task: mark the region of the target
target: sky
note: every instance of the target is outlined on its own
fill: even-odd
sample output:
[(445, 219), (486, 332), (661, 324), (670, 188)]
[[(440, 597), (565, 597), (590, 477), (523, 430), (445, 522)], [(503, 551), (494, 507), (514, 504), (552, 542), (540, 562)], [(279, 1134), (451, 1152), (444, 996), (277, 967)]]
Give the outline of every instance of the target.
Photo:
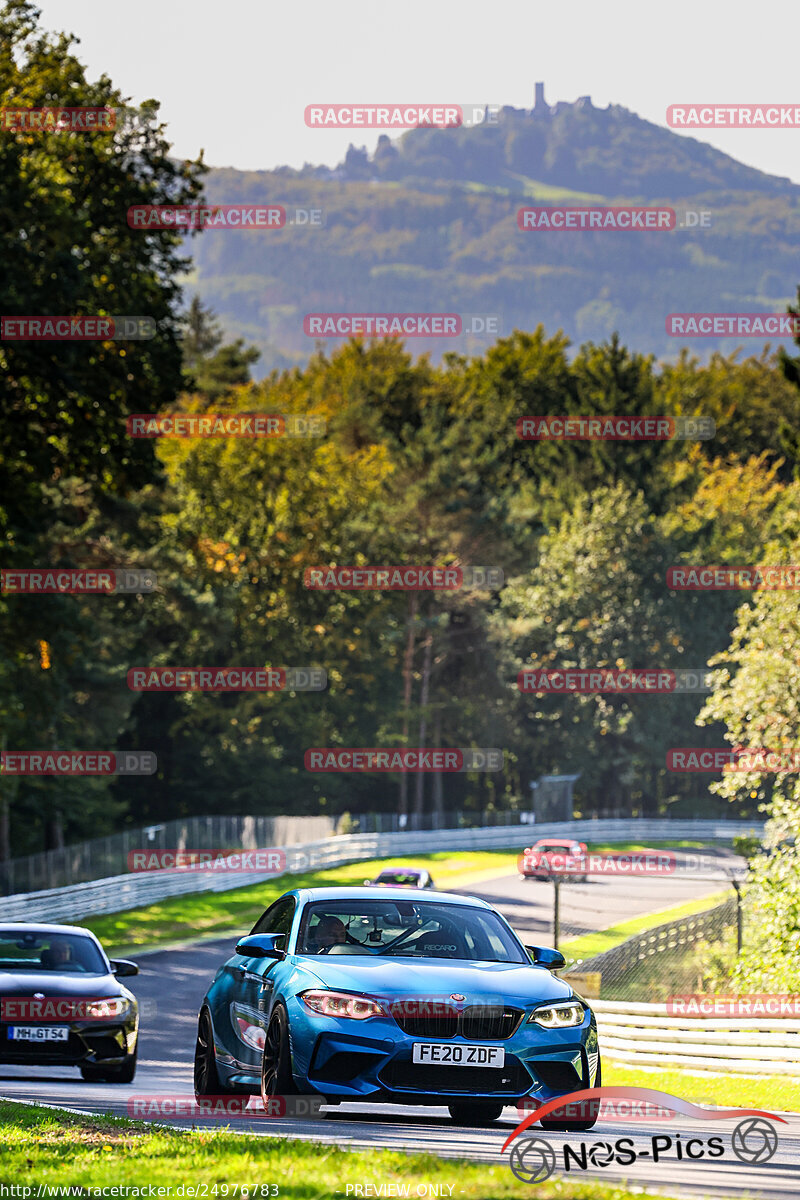
[[(175, 155), (194, 158), (203, 148), (208, 165), (252, 170), (340, 162), (350, 142), (373, 149), (380, 131), (313, 129), (305, 126), (304, 111), (309, 103), (441, 103), (533, 106), (535, 81), (544, 81), (548, 103), (590, 95), (595, 105), (619, 104), (662, 126), (668, 105), (684, 103), (800, 103), (797, 57), (800, 9), (795, 0), (756, 5), (738, 0), (675, 0), (659, 6), (648, 0), (563, 0), (547, 4), (539, 0), (302, 0), (115, 0), (37, 0), (46, 28), (74, 33), (81, 41), (77, 53), (92, 79), (105, 72), (135, 104), (158, 98)], [(750, 166), (800, 182), (800, 130), (703, 130), (700, 138)]]

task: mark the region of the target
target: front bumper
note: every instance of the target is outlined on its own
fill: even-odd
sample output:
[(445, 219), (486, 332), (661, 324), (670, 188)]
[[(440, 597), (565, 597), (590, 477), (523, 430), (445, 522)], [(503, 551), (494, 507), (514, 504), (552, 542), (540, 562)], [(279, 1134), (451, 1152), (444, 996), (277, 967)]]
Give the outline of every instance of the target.
[(0, 1024), (0, 1063), (10, 1065), (69, 1065), (76, 1066), (98, 1064), (113, 1066), (122, 1064), (136, 1049), (138, 1022), (132, 1018), (124, 1021), (78, 1021), (65, 1024), (69, 1032), (68, 1040), (37, 1042), (9, 1040), (8, 1035), (8, 1024)]
[[(507, 1039), (439, 1038), (408, 1035), (390, 1018), (372, 1018), (363, 1022), (334, 1018), (309, 1018), (300, 1000), (290, 1004), (293, 1074), (300, 1089), (343, 1100), (365, 1099), (408, 1104), (445, 1104), (465, 1097), (512, 1102), (530, 1095), (544, 1102), (593, 1085), (597, 1073), (598, 1051), (595, 1018), (588, 1010), (581, 1026), (550, 1031), (524, 1021)], [(503, 1068), (413, 1064), (413, 1045), (421, 1041), (499, 1046), (506, 1050)]]

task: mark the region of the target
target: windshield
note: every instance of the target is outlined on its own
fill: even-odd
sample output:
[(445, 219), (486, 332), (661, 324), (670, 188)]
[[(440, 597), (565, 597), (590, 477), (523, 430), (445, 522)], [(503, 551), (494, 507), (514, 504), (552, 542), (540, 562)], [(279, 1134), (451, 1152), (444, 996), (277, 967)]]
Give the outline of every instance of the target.
[(345, 954), (495, 962), (530, 963), (529, 958), (496, 913), (481, 908), (443, 903), (430, 903), (396, 899), (378, 900), (353, 899), (311, 903), (305, 908), (298, 938), (297, 953), (314, 955), (327, 954)]
[(93, 939), (79, 934), (56, 934), (9, 930), (0, 928), (0, 971), (33, 971), (46, 973), (107, 974), (108, 968)]
[(403, 885), (412, 885), (416, 884), (421, 880), (421, 876), (417, 873), (399, 872), (382, 872), (378, 877), (378, 883), (389, 883)]

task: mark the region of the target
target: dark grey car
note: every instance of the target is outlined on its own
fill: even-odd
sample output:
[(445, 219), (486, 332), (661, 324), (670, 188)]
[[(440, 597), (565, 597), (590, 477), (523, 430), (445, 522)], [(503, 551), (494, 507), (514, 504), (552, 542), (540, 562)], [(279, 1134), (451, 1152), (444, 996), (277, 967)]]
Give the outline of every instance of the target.
[(96, 937), (86, 929), (65, 925), (22, 923), (0, 924), (0, 1064), (78, 1066), (84, 1079), (124, 1083), (132, 1082), (136, 1070), (139, 1017), (137, 999), (118, 979), (139, 973), (137, 965), (126, 960), (109, 960)]

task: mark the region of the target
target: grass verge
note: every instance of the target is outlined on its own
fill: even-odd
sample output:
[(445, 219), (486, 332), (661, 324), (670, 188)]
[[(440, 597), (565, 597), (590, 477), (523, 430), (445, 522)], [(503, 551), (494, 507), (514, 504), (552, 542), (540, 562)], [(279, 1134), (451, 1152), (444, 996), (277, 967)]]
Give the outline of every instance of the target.
[(662, 924), (703, 911), (725, 900), (732, 892), (727, 888), (721, 891), (666, 909), (633, 918), (604, 930), (584, 935), (574, 939), (564, 941), (559, 945), (568, 962), (587, 959), (612, 948), (633, 935), (643, 932)]
[(800, 1110), (800, 1083), (783, 1076), (757, 1077), (707, 1072), (689, 1072), (676, 1069), (656, 1067), (649, 1069), (638, 1068), (603, 1057), (603, 1085), (651, 1087), (700, 1104), (711, 1104), (726, 1107), (752, 1107), (781, 1112), (795, 1112)]
[[(452, 1185), (452, 1191), (430, 1189), (430, 1195), (449, 1195), (464, 1200), (511, 1200), (532, 1197), (531, 1186), (518, 1180), (498, 1153), (497, 1165), (441, 1158), (429, 1154), (375, 1151), (347, 1151), (330, 1145), (268, 1137), (242, 1136), (226, 1131), (196, 1131), (189, 1133), (147, 1127), (144, 1123), (116, 1118), (78, 1116), (54, 1110), (0, 1101), (0, 1182), (32, 1187), (27, 1197), (35, 1196), (35, 1187), (90, 1188), (170, 1186), (172, 1196), (234, 1197), (233, 1186), (262, 1187), (249, 1196), (277, 1195), (283, 1200), (314, 1200), (347, 1195), (347, 1185), (362, 1185), (361, 1195), (374, 1194), (380, 1184), (407, 1184), (411, 1195), (423, 1195), (419, 1185)], [(580, 1180), (548, 1181), (535, 1187), (537, 1200), (634, 1200), (641, 1192), (592, 1180)], [(385, 1187), (382, 1194), (403, 1194)], [(21, 1190), (13, 1193), (27, 1200)]]

